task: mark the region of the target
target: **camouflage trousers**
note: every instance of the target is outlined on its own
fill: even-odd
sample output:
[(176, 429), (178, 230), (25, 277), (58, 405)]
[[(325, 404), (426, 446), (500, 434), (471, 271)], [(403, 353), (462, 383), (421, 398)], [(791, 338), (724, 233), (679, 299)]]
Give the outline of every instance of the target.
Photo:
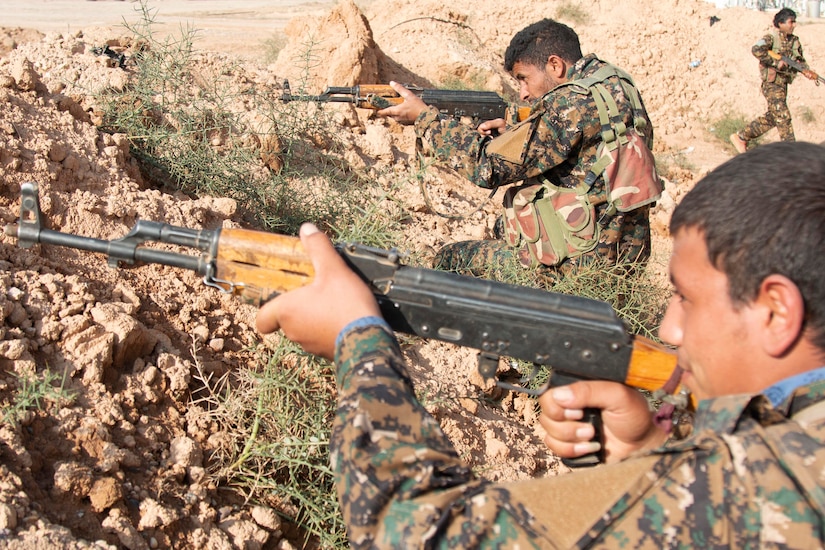
[(743, 140), (747, 141), (757, 138), (773, 128), (777, 128), (781, 141), (795, 142), (795, 137), (791, 119), (791, 114), (787, 104), (787, 83), (780, 84), (763, 81), (761, 91), (767, 102), (768, 108), (766, 113), (749, 123), (739, 134)]
[[(551, 283), (559, 277), (568, 275), (579, 267), (595, 261), (605, 261), (610, 264), (625, 263), (636, 265), (645, 263), (650, 255), (650, 238), (649, 205), (631, 212), (617, 214), (602, 228), (599, 242), (594, 250), (574, 258), (569, 258), (556, 266), (537, 265), (538, 274)], [(520, 250), (507, 244), (502, 238), (497, 240), (463, 241), (446, 245), (437, 254), (433, 262), (434, 268), (479, 277), (490, 277), (505, 266), (519, 264)]]

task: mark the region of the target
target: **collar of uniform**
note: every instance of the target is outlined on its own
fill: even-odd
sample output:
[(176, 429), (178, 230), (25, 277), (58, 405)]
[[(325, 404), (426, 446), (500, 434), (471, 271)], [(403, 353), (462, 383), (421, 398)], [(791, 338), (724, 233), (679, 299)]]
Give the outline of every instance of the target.
[(566, 77), (567, 81), (579, 79), (596, 70), (601, 64), (601, 62), (595, 54), (591, 53), (582, 57), (571, 66), (567, 73)]
[(794, 391), (790, 399), (786, 400), (783, 405), (787, 416), (792, 416), (816, 403), (825, 400), (825, 380), (818, 379), (797, 387)]
[(743, 394), (726, 396), (699, 401), (694, 421), (694, 433), (707, 429), (723, 434), (733, 434), (743, 416), (750, 416), (763, 425), (772, 423), (791, 416), (797, 412), (825, 399), (825, 380), (816, 379), (802, 385), (798, 385), (782, 402), (775, 406), (771, 402), (764, 394)]
[(723, 434), (729, 434), (734, 432), (739, 420), (753, 397), (749, 394), (741, 394), (707, 399), (700, 401), (695, 414), (693, 433), (709, 430)]
[(825, 380), (825, 366), (820, 368), (804, 372), (784, 379), (771, 386), (762, 392), (775, 406), (782, 404), (799, 388), (809, 386), (814, 383)]

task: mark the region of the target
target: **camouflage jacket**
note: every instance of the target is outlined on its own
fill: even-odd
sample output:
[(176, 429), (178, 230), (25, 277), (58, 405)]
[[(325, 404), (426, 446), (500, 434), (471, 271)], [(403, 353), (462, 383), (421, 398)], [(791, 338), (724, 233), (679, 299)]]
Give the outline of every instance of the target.
[(807, 67), (799, 38), (793, 34), (784, 35), (778, 32), (766, 34), (755, 43), (752, 48), (752, 54), (759, 60), (760, 76), (762, 80), (782, 85), (791, 83), (799, 71), (789, 66), (778, 71), (777, 66), (780, 61), (772, 59), (768, 52), (772, 51), (788, 57)]
[[(568, 85), (548, 92), (531, 107), (529, 138), (518, 162), (487, 153), (486, 148), (493, 138), (480, 136), (476, 130), (450, 117), (440, 118), (437, 109), (430, 107), (421, 113), (415, 123), (416, 135), (430, 145), (436, 157), (480, 187), (492, 188), (521, 181), (528, 182), (543, 175), (555, 184), (563, 187), (574, 188), (583, 181), (586, 174), (597, 158), (596, 152), (601, 139), (601, 128), (596, 105), (591, 96), (578, 93)], [(591, 53), (573, 64), (567, 75), (568, 80), (575, 80), (593, 75), (605, 63)], [(617, 78), (613, 77), (609, 88), (628, 127), (633, 127), (633, 113), (628, 99), (625, 95)], [(652, 150), (653, 132), (647, 113), (642, 113), (646, 121), (645, 136)], [(602, 178), (598, 178), (592, 194), (604, 193)]]
[(416, 400), (398, 345), (389, 330), (365, 319), (343, 331), (336, 348), (339, 401), (331, 442), (331, 454), (341, 506), (352, 548), (598, 548), (821, 547), (825, 531), (825, 484), (824, 411), (804, 421), (791, 421), (788, 417), (811, 405), (825, 402), (825, 381), (798, 388), (776, 408), (763, 396), (735, 396), (701, 402), (693, 436), (619, 463), (526, 482), (496, 484), (475, 478), (435, 421)]

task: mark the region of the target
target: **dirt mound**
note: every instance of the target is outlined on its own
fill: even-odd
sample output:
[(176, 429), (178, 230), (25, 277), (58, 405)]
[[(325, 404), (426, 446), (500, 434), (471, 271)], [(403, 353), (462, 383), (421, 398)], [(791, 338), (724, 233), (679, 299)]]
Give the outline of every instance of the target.
[[(253, 328), (254, 309), (205, 287), (194, 273), (158, 265), (111, 270), (101, 255), (50, 246), (19, 249), (12, 237), (0, 237), (0, 401), (8, 402), (28, 376), (46, 369), (65, 376), (64, 387), (75, 395), (73, 401), (23, 414), (18, 425), (0, 424), (0, 540), (9, 547), (127, 547), (288, 548), (289, 538), (273, 510), (253, 505), (213, 484), (206, 473), (214, 441), (190, 401), (196, 362), (207, 372), (219, 374), (254, 361), (250, 348), (260, 338)], [(0, 218), (5, 225), (18, 221), (21, 185), (31, 181), (39, 185), (44, 226), (88, 237), (108, 239), (123, 237), (139, 218), (201, 229), (240, 225), (242, 206), (227, 198), (195, 199), (153, 188), (142, 178), (124, 137), (100, 132), (96, 91), (127, 86), (129, 72), (92, 49), (105, 45), (131, 53), (132, 39), (115, 27), (94, 27), (66, 34), (7, 28), (0, 32)], [(584, 19), (570, 22), (580, 33), (584, 46), (635, 75), (657, 132), (656, 156), (668, 162), (668, 194), (656, 210), (659, 244), (671, 205), (703, 174), (731, 156), (732, 150), (707, 133), (714, 121), (732, 113), (758, 115), (763, 105), (749, 44), (768, 27), (771, 15), (738, 8), (720, 11), (699, 0), (607, 2), (569, 2)], [(287, 78), (317, 91), (328, 85), (399, 81), (436, 87), (457, 78), (511, 96), (513, 82), (501, 69), (501, 56), (513, 33), (534, 20), (553, 15), (554, 4), (488, 1), (480, 11), (477, 3), (397, 0), (360, 6), (345, 0), (324, 16), (293, 19), (286, 31), (289, 41), (274, 65), (265, 68), (245, 59), (234, 78), (277, 84)], [(512, 396), (496, 409), (477, 400), (474, 352), (426, 342), (409, 348), (417, 379), (433, 393), (449, 396), (457, 407), (437, 400), (429, 406), (462, 453), (489, 479), (517, 479), (555, 473), (562, 467), (541, 445), (533, 408), (522, 398)], [(342, 157), (354, 166), (392, 165), (400, 177), (408, 169), (413, 150), (412, 130), (341, 107), (342, 134), (349, 145)], [(417, 189), (410, 188), (401, 197), (410, 212), (405, 247), (428, 251), (455, 240), (484, 237), (491, 229), (498, 208), (492, 203), (466, 220), (448, 220), (429, 212)], [(802, 79), (791, 87), (790, 103), (799, 139), (825, 141), (825, 93)], [(478, 205), (487, 195), (446, 171), (433, 168), (434, 195)], [(801, 18), (797, 29), (812, 65), (825, 71), (825, 23)], [(319, 58), (308, 67), (296, 63), (311, 41)], [(198, 57), (205, 66), (222, 63), (226, 54), (212, 52)]]

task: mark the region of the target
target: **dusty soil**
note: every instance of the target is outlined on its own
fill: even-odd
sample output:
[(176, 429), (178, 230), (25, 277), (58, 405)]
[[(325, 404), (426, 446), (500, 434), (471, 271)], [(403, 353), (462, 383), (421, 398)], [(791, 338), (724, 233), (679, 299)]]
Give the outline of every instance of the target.
[[(157, 265), (111, 270), (100, 255), (49, 246), (20, 249), (11, 237), (0, 237), (0, 401), (7, 404), (20, 389), (20, 377), (47, 369), (65, 378), (75, 400), (28, 411), (18, 424), (0, 424), (0, 541), (9, 548), (72, 547), (126, 547), (287, 548), (296, 542), (271, 508), (253, 505), (215, 484), (208, 474), (214, 439), (191, 402), (196, 362), (214, 374), (254, 364), (250, 347), (261, 338), (254, 330), (254, 309), (208, 288), (192, 273)], [(154, 188), (141, 175), (123, 137), (99, 132), (93, 93), (102, 87), (126, 87), (130, 73), (90, 50), (105, 43), (129, 54), (130, 39), (119, 22), (134, 15), (134, 3), (63, 1), (0, 3), (7, 26), (0, 34), (0, 222), (13, 224), (19, 216), (21, 183), (38, 183), (45, 227), (105, 240), (123, 236), (139, 218), (201, 228), (241, 225), (239, 204), (224, 198), (193, 199)], [(236, 78), (265, 82), (299, 78), (294, 59), (311, 35), (325, 61), (309, 75), (311, 86), (385, 82), (392, 79), (434, 87), (453, 77), (484, 80), (485, 88), (512, 95), (511, 81), (501, 70), (502, 53), (513, 33), (532, 21), (555, 14), (561, 3), (489, 0), (482, 5), (470, 1), (390, 0), (379, 3), (281, 3), (244, 1), (158, 1), (157, 21), (168, 28), (184, 21), (204, 30), (197, 45), (206, 64), (236, 57), (243, 63)], [(697, 179), (734, 154), (732, 148), (711, 136), (713, 121), (738, 113), (748, 118), (763, 112), (755, 62), (749, 52), (751, 43), (769, 27), (772, 14), (737, 8), (722, 10), (700, 0), (642, 0), (564, 3), (582, 9), (585, 21), (567, 21), (578, 30), (584, 46), (635, 75), (657, 132), (656, 152), (668, 182), (666, 195), (654, 212), (657, 255), (667, 254), (665, 224), (673, 206)], [(435, 397), (430, 407), (463, 455), (492, 480), (554, 475), (565, 469), (542, 447), (533, 409), (525, 399), (511, 397), (495, 408), (480, 399), (473, 352), (422, 342), (408, 349), (416, 379)], [(412, 132), (362, 111), (344, 109), (340, 118), (348, 149), (343, 159), (364, 170), (392, 167), (401, 177), (409, 172), (413, 150)], [(409, 211), (403, 248), (428, 251), (449, 242), (488, 235), (497, 211), (493, 203), (466, 220), (447, 220), (430, 212), (415, 188), (398, 197)], [(799, 140), (825, 142), (825, 90), (802, 78), (792, 86), (789, 100)], [(825, 71), (825, 21), (800, 17), (797, 29), (812, 67)], [(487, 195), (444, 170), (432, 169), (440, 193), (473, 203)], [(287, 44), (273, 64), (261, 64), (263, 43), (282, 32)]]

